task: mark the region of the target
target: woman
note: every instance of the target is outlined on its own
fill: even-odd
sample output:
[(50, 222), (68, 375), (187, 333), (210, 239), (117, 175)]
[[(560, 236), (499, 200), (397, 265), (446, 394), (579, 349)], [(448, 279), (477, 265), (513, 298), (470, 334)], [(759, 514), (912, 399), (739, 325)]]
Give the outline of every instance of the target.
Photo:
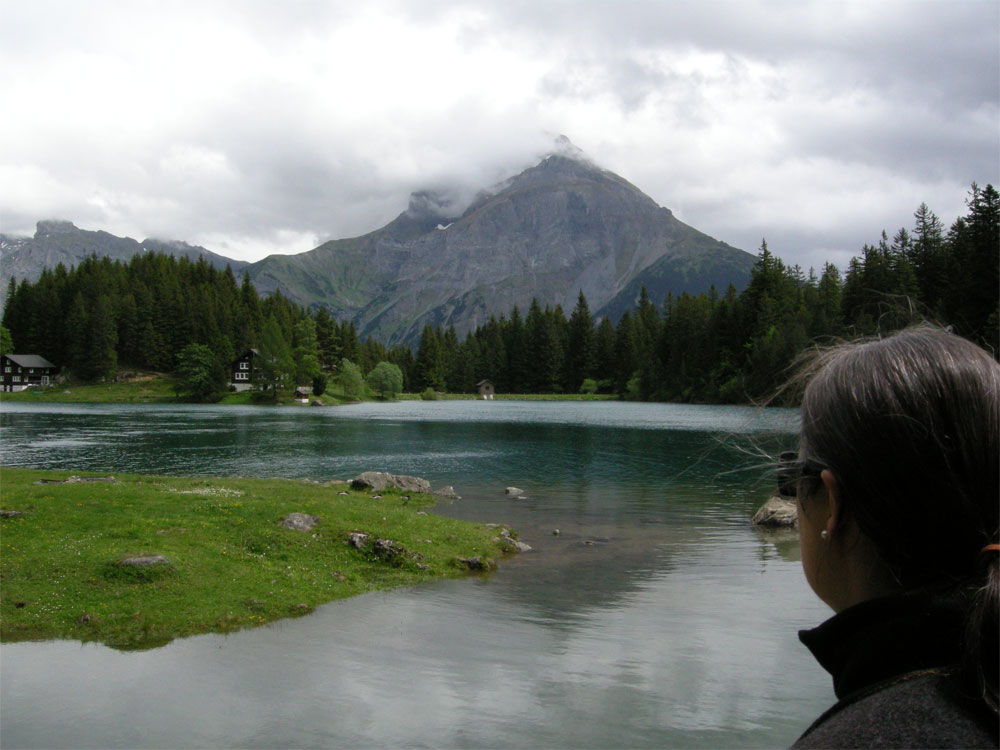
[(811, 589), (837, 613), (817, 628), (800, 632), (800, 638), (832, 676), (838, 701), (799, 738), (795, 747), (997, 747), (998, 741), (997, 693), (1000, 556), (998, 509), (1000, 488), (1000, 364), (974, 344), (937, 328), (917, 327), (881, 340), (843, 345), (820, 354), (805, 373), (799, 454), (784, 454), (778, 481), (785, 493), (797, 495), (803, 570)]

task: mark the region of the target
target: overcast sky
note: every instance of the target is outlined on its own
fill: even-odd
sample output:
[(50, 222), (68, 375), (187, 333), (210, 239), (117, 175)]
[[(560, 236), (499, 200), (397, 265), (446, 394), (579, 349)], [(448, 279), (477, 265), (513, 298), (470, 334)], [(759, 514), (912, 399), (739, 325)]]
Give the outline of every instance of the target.
[(816, 1), (655, 1), (435, 0), (320, 2), (133, 0), (0, 0), (0, 233), (31, 234), (38, 219), (59, 218), (119, 235), (184, 240), (234, 258), (256, 260), (268, 254), (303, 252), (326, 240), (375, 230), (404, 210), (411, 190), (456, 186), (466, 190), (488, 186), (538, 161), (556, 134), (565, 134), (596, 163), (621, 175), (687, 223), (725, 242), (755, 253), (763, 236), (777, 256), (806, 267), (830, 260), (842, 265), (882, 231), (913, 226), (912, 212), (925, 201), (947, 226), (961, 213), (971, 182), (999, 184), (1000, 4), (999, 0)]

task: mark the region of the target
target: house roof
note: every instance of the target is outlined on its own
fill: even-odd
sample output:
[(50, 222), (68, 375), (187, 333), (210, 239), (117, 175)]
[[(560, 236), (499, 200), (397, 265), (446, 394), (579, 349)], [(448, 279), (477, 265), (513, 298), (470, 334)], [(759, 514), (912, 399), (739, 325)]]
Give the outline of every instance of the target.
[(235, 359), (233, 361), (234, 364), (249, 357), (255, 356), (259, 354), (258, 350), (254, 348), (250, 348), (245, 351), (241, 354)]
[(493, 385), (492, 381), (486, 380), (482, 380), (475, 384), (478, 387), (486, 385)]
[(6, 356), (12, 361), (22, 367), (37, 368), (55, 368), (56, 366), (44, 358), (39, 355), (31, 354), (7, 354)]

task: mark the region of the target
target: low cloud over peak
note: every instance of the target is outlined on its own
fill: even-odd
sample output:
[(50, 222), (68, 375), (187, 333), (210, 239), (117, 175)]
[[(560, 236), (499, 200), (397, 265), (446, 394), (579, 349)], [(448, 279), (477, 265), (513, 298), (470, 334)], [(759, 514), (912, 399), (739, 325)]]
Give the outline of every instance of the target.
[(406, 210), (411, 193), (429, 189), (448, 195), (447, 212), (554, 152), (585, 157), (627, 179), (688, 223), (751, 252), (765, 235), (775, 253), (805, 266), (844, 259), (888, 225), (904, 223), (923, 200), (948, 223), (961, 212), (969, 182), (998, 182), (998, 18), (995, 2), (795, 2), (775, 1), (534, 3), (526, 0), (409, 3), (389, 0), (294, 4), (206, 2), (156, 8), (97, 0), (85, 4), (57, 1), (7, 5), (0, 13), (0, 91), (9, 113), (0, 123), (0, 185), (17, 187), (0, 191), (0, 233), (31, 234), (38, 218), (55, 216), (124, 236), (177, 238), (243, 259), (307, 250), (320, 241), (370, 232)]

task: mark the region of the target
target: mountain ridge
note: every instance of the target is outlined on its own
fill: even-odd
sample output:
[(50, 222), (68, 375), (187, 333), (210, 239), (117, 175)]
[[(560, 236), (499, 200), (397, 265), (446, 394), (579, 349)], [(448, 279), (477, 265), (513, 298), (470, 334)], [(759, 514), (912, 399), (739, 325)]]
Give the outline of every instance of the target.
[(517, 306), (526, 309), (533, 297), (545, 304), (572, 307), (581, 290), (598, 314), (619, 314), (629, 303), (615, 297), (643, 286), (643, 273), (649, 268), (657, 290), (698, 293), (715, 284), (722, 293), (729, 283), (744, 287), (755, 257), (714, 239), (685, 224), (623, 178), (588, 161), (556, 153), (475, 198), (460, 215), (450, 216), (434, 207), (443, 204), (429, 191), (414, 192), (406, 209), (386, 225), (360, 237), (327, 241), (313, 250), (294, 256), (270, 256), (252, 265), (248, 272), (263, 293), (277, 290), (299, 303), (327, 305), (335, 315), (353, 320), (361, 336), (373, 335), (389, 344), (414, 342), (426, 324), (454, 325), (460, 336)]
[(412, 193), (405, 209), (387, 224), (363, 235), (326, 241), (312, 250), (294, 255), (272, 255), (252, 263), (237, 261), (178, 241), (120, 238), (106, 232), (82, 230), (65, 221), (39, 221), (33, 239), (0, 235), (2, 295), (10, 277), (36, 279), (43, 266), (74, 265), (92, 253), (125, 261), (139, 252), (159, 251), (195, 259), (201, 255), (213, 266), (247, 272), (262, 295), (279, 290), (292, 301), (312, 307), (325, 306), (337, 319), (353, 321), (361, 337), (373, 336), (388, 345), (416, 343), (424, 325), (454, 325), (460, 337), (517, 306), (525, 311), (535, 297), (542, 304), (571, 309), (582, 290), (596, 315), (616, 319), (634, 304), (643, 285), (657, 303), (668, 293), (700, 293), (714, 284), (721, 294), (730, 283), (741, 289), (747, 282), (755, 257), (688, 226), (624, 178), (595, 164), (566, 139), (558, 140), (555, 149), (536, 164), (473, 197), (462, 210), (448, 190), (423, 190)]

